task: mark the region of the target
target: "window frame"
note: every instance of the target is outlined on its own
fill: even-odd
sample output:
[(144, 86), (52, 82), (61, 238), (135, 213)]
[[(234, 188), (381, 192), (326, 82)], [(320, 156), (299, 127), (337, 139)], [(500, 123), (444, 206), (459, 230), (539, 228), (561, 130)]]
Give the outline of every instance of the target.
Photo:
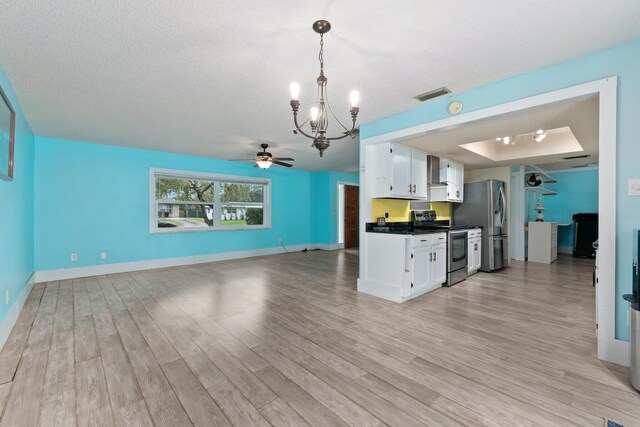
[[(263, 229), (272, 229), (271, 179), (247, 176), (240, 176), (191, 171), (155, 168), (149, 168), (149, 225), (151, 234), (163, 234), (218, 231), (229, 231)], [(156, 188), (157, 178), (186, 179), (213, 181), (213, 199), (211, 203), (194, 201), (171, 201), (171, 204), (198, 205), (213, 203), (213, 211), (214, 225), (210, 227), (187, 227), (161, 228), (157, 227), (158, 219), (158, 204), (166, 204), (168, 201), (156, 200)], [(239, 225), (232, 226), (220, 224), (221, 218), (220, 183), (254, 184), (263, 185), (263, 225)]]

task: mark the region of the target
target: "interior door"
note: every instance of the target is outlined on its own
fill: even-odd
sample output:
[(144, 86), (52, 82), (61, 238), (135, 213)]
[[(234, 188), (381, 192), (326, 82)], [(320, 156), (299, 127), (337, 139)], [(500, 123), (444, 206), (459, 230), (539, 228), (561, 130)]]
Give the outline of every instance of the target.
[(344, 242), (345, 248), (359, 247), (359, 186), (353, 186), (345, 185), (344, 198)]
[(412, 193), (411, 172), (411, 149), (400, 145), (391, 145), (392, 154), (391, 152), (392, 184), (391, 195), (397, 197), (411, 197)]

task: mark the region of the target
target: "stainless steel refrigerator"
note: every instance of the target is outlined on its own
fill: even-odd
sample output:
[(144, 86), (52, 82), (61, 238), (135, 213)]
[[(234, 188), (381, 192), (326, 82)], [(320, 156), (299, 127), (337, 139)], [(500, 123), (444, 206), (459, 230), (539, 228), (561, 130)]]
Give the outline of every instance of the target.
[(454, 205), (453, 220), (455, 226), (482, 226), (481, 257), (481, 271), (489, 272), (503, 268), (508, 266), (508, 241), (506, 220), (507, 216), (507, 206), (505, 182), (491, 179), (464, 184), (464, 203)]

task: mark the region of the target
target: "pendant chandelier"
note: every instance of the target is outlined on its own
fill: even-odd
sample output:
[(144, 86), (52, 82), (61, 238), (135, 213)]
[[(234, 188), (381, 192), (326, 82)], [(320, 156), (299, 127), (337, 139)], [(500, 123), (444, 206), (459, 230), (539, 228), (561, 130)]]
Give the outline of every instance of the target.
[[(330, 142), (348, 137), (355, 138), (356, 134), (356, 120), (359, 110), (357, 105), (359, 100), (359, 92), (354, 90), (350, 94), (351, 107), (350, 112), (352, 120), (352, 125), (351, 129), (347, 129), (337, 118), (332, 111), (329, 104), (327, 86), (327, 79), (324, 74), (323, 48), (324, 42), (323, 38), (324, 34), (330, 31), (331, 25), (327, 20), (319, 20), (314, 22), (312, 28), (316, 33), (320, 34), (320, 48), (318, 57), (320, 64), (320, 74), (317, 80), (317, 99), (316, 104), (310, 110), (310, 115), (308, 119), (300, 125), (298, 120), (300, 85), (294, 82), (290, 84), (291, 98), (290, 104), (292, 108), (295, 128), (293, 132), (296, 134), (300, 133), (304, 136), (313, 140), (312, 146), (319, 150), (320, 157), (322, 157), (324, 151), (330, 146)], [(329, 125), (329, 112), (338, 124), (344, 129), (344, 133), (338, 136), (330, 137), (326, 135)], [(303, 127), (309, 122), (310, 132), (304, 132)]]

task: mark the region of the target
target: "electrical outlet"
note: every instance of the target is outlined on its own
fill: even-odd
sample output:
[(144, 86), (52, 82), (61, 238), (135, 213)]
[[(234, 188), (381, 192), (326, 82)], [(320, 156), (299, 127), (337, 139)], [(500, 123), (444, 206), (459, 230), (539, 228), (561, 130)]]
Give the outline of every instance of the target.
[(629, 179), (628, 182), (628, 195), (631, 196), (640, 196), (640, 179)]
[(5, 303), (8, 305), (10, 302), (11, 301), (10, 296), (10, 290), (8, 289), (6, 289), (5, 298)]
[(107, 258), (107, 253), (105, 252), (101, 252), (101, 258), (102, 260), (106, 260)]
[(77, 253), (71, 253), (71, 261), (75, 262), (75, 260), (76, 262), (78, 258)]

